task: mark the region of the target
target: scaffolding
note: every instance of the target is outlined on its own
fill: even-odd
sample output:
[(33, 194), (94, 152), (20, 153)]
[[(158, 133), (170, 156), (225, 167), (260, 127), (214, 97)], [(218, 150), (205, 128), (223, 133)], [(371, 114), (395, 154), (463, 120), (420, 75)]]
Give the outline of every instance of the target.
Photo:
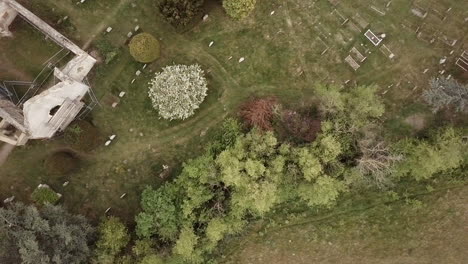
[[(0, 82), (0, 115), (2, 119), (0, 125), (0, 140), (11, 144), (22, 145), (29, 139), (50, 138), (58, 131), (62, 131), (76, 118), (84, 118), (99, 103), (86, 77), (96, 62), (94, 58), (48, 24), (14, 0), (0, 0), (1, 11), (4, 15), (0, 16), (3, 35), (9, 35), (8, 26), (13, 22), (14, 16), (19, 15), (35, 28), (42, 32), (61, 47), (62, 49), (52, 56), (42, 64), (43, 68), (32, 82), (8, 81)], [(27, 86), (26, 91), (19, 97), (15, 87), (19, 85)], [(62, 67), (58, 64), (64, 59), (71, 53), (75, 55)], [(11, 123), (17, 129), (14, 135), (8, 130)], [(41, 90), (45, 86), (50, 88)]]

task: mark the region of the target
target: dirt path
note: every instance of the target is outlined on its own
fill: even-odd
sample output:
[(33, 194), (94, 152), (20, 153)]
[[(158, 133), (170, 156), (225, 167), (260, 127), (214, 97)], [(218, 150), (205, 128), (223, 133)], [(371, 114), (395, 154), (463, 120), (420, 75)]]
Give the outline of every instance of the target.
[(13, 150), (15, 146), (13, 145), (8, 144), (4, 143), (0, 148), (0, 166), (2, 166), (6, 161), (9, 155)]
[(118, 15), (118, 13), (124, 6), (128, 4), (131, 0), (120, 0), (120, 2), (116, 5), (115, 6), (112, 11), (107, 14), (95, 28), (91, 34), (90, 38), (89, 38), (83, 46), (82, 49), (85, 50), (87, 49), (100, 33), (104, 31), (108, 26), (109, 25), (111, 20)]

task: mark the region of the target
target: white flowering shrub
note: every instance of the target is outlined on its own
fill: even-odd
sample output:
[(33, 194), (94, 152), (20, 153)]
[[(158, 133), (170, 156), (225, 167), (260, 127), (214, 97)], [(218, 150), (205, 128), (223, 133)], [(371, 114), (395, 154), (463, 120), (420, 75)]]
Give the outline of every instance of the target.
[(186, 65), (177, 65), (165, 67), (162, 72), (156, 73), (154, 78), (151, 80), (149, 88), (149, 96), (152, 101), (153, 106), (159, 113), (162, 118), (170, 120), (179, 119), (185, 119), (193, 115), (195, 111), (204, 100), (207, 94), (207, 82), (204, 76), (204, 72), (198, 64), (188, 66)]

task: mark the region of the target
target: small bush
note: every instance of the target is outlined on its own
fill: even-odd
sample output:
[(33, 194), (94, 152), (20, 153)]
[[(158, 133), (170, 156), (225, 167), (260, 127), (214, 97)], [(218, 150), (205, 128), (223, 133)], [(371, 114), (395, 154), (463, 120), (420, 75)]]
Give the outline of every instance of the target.
[(256, 0), (224, 0), (223, 2), (223, 6), (226, 11), (226, 13), (230, 16), (235, 19), (241, 19), (247, 17), (253, 10), (255, 8)]
[(106, 40), (101, 40), (96, 43), (96, 46), (102, 56), (104, 56), (104, 63), (106, 64), (110, 64), (120, 53), (120, 49), (112, 45), (113, 44)]
[(160, 11), (169, 23), (175, 26), (184, 26), (188, 24), (201, 10), (204, 0), (163, 0), (159, 7)]
[(58, 194), (49, 187), (50, 186), (44, 185), (39, 185), (34, 191), (31, 196), (32, 200), (37, 203), (37, 204), (42, 205), (48, 204), (55, 205), (61, 197), (62, 196)]
[(159, 41), (150, 34), (146, 33), (141, 33), (132, 38), (129, 44), (130, 53), (136, 61), (144, 63), (149, 63), (159, 58), (160, 54), (160, 46)]
[(78, 168), (79, 164), (79, 159), (72, 153), (68, 151), (61, 151), (52, 154), (46, 159), (44, 164), (46, 171), (50, 174), (59, 174), (61, 175), (69, 173)]
[(229, 147), (234, 145), (238, 137), (242, 134), (242, 130), (240, 122), (236, 119), (232, 118), (229, 118), (224, 121), (220, 127), (215, 130), (213, 134), (212, 139), (207, 148), (210, 153), (217, 155)]

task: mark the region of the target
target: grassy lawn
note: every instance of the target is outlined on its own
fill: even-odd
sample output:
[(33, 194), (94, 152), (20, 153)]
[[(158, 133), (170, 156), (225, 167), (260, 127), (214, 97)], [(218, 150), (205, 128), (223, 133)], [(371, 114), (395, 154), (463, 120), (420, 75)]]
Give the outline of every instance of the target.
[[(425, 8), (443, 11), (454, 5), (443, 24), (434, 11), (424, 20), (411, 14), (409, 1), (395, 0), (386, 10), (384, 1), (372, 1), (377, 8), (385, 11), (384, 17), (370, 7), (371, 0), (341, 1), (336, 7), (326, 0), (311, 1), (297, 0), (275, 1), (258, 1), (257, 7), (250, 17), (240, 22), (229, 19), (216, 1), (207, 1), (205, 12), (209, 14), (208, 21), (202, 22), (201, 17), (187, 30), (177, 30), (165, 22), (157, 10), (155, 0), (114, 0), (88, 1), (81, 6), (70, 0), (45, 0), (33, 2), (22, 1), (28, 7), (81, 46), (89, 47), (89, 51), (99, 51), (103, 61), (111, 50), (118, 55), (107, 64), (103, 62), (96, 66), (90, 77), (92, 87), (101, 103), (86, 119), (99, 129), (101, 137), (117, 134), (116, 140), (110, 147), (104, 147), (104, 141), (93, 151), (83, 151), (69, 143), (66, 136), (60, 135), (49, 141), (35, 141), (15, 150), (6, 164), (0, 168), (0, 198), (16, 195), (19, 200), (28, 200), (30, 194), (39, 183), (46, 183), (65, 195), (62, 202), (74, 212), (79, 212), (96, 219), (103, 215), (106, 208), (112, 207), (112, 213), (130, 220), (138, 209), (139, 194), (146, 184), (159, 184), (164, 180), (159, 175), (162, 164), (168, 164), (175, 175), (182, 161), (199, 153), (208, 139), (206, 131), (220, 122), (228, 115), (235, 114), (241, 102), (254, 95), (275, 95), (286, 104), (298, 107), (313, 102), (313, 85), (320, 83), (342, 85), (349, 90), (356, 84), (378, 84), (387, 105), (389, 137), (401, 137), (441, 123), (421, 102), (419, 95), (427, 84), (427, 79), (441, 70), (455, 74), (454, 60), (468, 44), (464, 10), (468, 10), (468, 2), (452, 0), (420, 2)], [(166, 65), (198, 63), (206, 70), (209, 83), (209, 95), (194, 117), (184, 121), (170, 122), (159, 119), (147, 96), (147, 84), (154, 73)], [(11, 67), (23, 73), (15, 76), (33, 77), (41, 69), (40, 65), (58, 50), (24, 22), (16, 21), (13, 29), (15, 38), (3, 40), (0, 46), (2, 59), (13, 50), (27, 50), (32, 56), (17, 56)], [(161, 41), (162, 57), (142, 70), (143, 64), (134, 62), (128, 53), (126, 35), (138, 25), (141, 31), (151, 33)], [(66, 175), (51, 175), (43, 166), (44, 160), (56, 150), (74, 148), (82, 162), (78, 170)], [(367, 28), (388, 34), (383, 43), (397, 56), (392, 60), (362, 36)], [(356, 72), (343, 61), (354, 46), (368, 58)], [(121, 90), (127, 93), (116, 108), (110, 107), (109, 98), (118, 95)], [(457, 44), (453, 47), (443, 43), (444, 36), (457, 39)], [(461, 123), (465, 119), (449, 116), (447, 120)], [(447, 64), (441, 65), (437, 62), (444, 56), (448, 57)], [(102, 32), (109, 26), (114, 29), (108, 35)], [(419, 37), (411, 28), (421, 27)], [(13, 72), (0, 76), (12, 79)], [(426, 40), (431, 37), (437, 38), (433, 44)], [(140, 76), (134, 76), (137, 70), (144, 71)], [(71, 181), (67, 187), (62, 186), (64, 181)], [(343, 25), (343, 17), (351, 20)], [(237, 63), (241, 57), (245, 57), (245, 62)], [(68, 20), (58, 24), (65, 16)], [(118, 198), (126, 192), (125, 199)], [(215, 45), (207, 47), (212, 40)]]
[(273, 263), (404, 263), (461, 263), (468, 258), (466, 250), (468, 239), (466, 235), (466, 227), (468, 223), (467, 207), (468, 187), (464, 184), (447, 186), (439, 190), (420, 193), (411, 197), (392, 200), (393, 193), (376, 195), (375, 200), (369, 205), (361, 201), (347, 206), (346, 211), (338, 208), (327, 214), (306, 217), (299, 215), (294, 218), (280, 219), (265, 219), (263, 224), (259, 224), (246, 235), (227, 242), (221, 250), (219, 263)]
[(43, 35), (25, 22), (18, 19), (12, 26), (11, 28), (16, 34), (10, 39), (3, 39), (0, 43), (0, 59), (2, 63), (0, 65), (0, 80), (5, 81), (32, 81), (44, 67), (43, 63), (60, 50), (60, 47), (49, 41), (45, 40)]

